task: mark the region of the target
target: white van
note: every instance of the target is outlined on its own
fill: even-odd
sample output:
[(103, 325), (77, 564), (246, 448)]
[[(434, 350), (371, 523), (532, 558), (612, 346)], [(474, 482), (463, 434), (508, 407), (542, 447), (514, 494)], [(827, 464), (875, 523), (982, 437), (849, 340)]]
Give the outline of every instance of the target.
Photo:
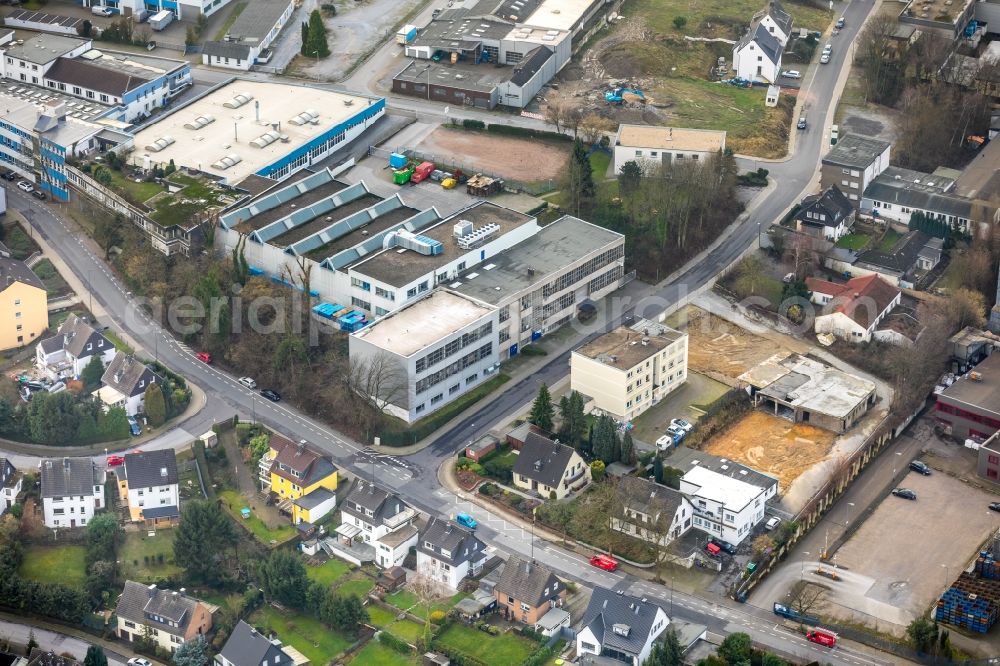
[(92, 6), (91, 9), (93, 15), (105, 17), (113, 16), (115, 12), (112, 8), (105, 6)]

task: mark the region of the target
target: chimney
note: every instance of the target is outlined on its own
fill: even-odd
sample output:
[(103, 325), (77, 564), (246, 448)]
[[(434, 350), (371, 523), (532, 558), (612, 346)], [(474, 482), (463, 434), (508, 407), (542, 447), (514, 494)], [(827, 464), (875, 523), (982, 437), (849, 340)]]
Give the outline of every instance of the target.
[(177, 591), (173, 591), (171, 594), (172, 599), (176, 601), (178, 597), (178, 593)]
[(301, 456), (304, 452), (306, 441), (307, 440), (303, 439), (299, 441), (297, 448), (297, 454)]
[(64, 468), (67, 470), (71, 469), (70, 468), (70, 460), (68, 457), (64, 457), (63, 462)]
[(606, 609), (607, 605), (607, 599), (605, 599), (602, 605), (602, 609)]
[(182, 595), (186, 595), (186, 588), (183, 588), (183, 587), (179, 589), (180, 594)]
[(155, 584), (151, 584), (147, 587), (148, 595), (151, 599), (152, 598), (156, 595), (157, 589), (156, 585)]

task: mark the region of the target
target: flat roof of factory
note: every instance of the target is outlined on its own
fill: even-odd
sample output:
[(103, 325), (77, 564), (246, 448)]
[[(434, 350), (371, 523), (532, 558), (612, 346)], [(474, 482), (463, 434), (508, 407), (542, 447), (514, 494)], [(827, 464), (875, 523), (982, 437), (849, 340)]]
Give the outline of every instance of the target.
[[(362, 112), (374, 99), (298, 85), (238, 79), (217, 89), (153, 123), (135, 135), (135, 150), (131, 157), (134, 163), (142, 165), (147, 156), (153, 163), (166, 164), (172, 159), (176, 165), (194, 168), (225, 179), (234, 184), (281, 159), (339, 124)], [(288, 139), (277, 140), (261, 148), (251, 145), (252, 141), (272, 130), (279, 122), (279, 132)], [(307, 110), (318, 116), (317, 122), (295, 125), (288, 121)], [(215, 118), (210, 124), (196, 130), (185, 126), (199, 118)], [(237, 156), (241, 161), (227, 168), (212, 166), (228, 156)], [(165, 137), (174, 141), (161, 150), (155, 151), (146, 148)], [(243, 105), (233, 108), (224, 106), (238, 97), (249, 98)]]

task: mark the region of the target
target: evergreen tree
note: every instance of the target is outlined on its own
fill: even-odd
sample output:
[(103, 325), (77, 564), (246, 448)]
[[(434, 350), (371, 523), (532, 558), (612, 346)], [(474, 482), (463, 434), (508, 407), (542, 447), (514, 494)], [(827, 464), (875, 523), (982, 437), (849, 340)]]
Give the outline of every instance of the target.
[(158, 383), (154, 382), (149, 385), (146, 390), (144, 396), (144, 411), (148, 419), (151, 426), (156, 427), (162, 426), (166, 419), (166, 401), (163, 392)]
[(717, 652), (718, 656), (724, 659), (730, 666), (734, 666), (745, 663), (749, 664), (752, 656), (752, 640), (750, 636), (743, 632), (735, 632), (727, 636), (719, 646)]
[(593, 439), (593, 455), (607, 464), (615, 461), (615, 450), (617, 435), (614, 423), (610, 416), (604, 415), (599, 419), (594, 432)]
[(626, 465), (631, 465), (635, 464), (635, 449), (633, 440), (630, 432), (626, 430), (621, 442), (621, 450), (619, 460)]
[(104, 373), (104, 367), (100, 355), (95, 354), (83, 369), (81, 373), (80, 377), (84, 385), (84, 391), (89, 392), (100, 386), (102, 377)]
[(108, 666), (108, 661), (102, 647), (95, 645), (90, 645), (87, 650), (84, 662), (84, 666)]
[(579, 215), (582, 207), (589, 203), (593, 198), (596, 190), (587, 149), (582, 142), (577, 139), (574, 144), (570, 160), (566, 172), (566, 189), (570, 197), (571, 206), (575, 214)]
[(283, 550), (275, 550), (265, 562), (261, 565), (259, 573), (262, 587), (269, 598), (287, 606), (295, 608), (302, 608), (305, 602), (309, 581), (301, 558), (294, 552)]
[(304, 21), (300, 24), (301, 42), (301, 49), (300, 53), (304, 56), (309, 55), (307, 52), (309, 41), (309, 27), (308, 22)]
[(543, 383), (540, 387), (535, 400), (532, 406), (528, 421), (547, 432), (552, 432), (554, 427), (554, 422), (555, 411), (547, 385)]
[(640, 166), (635, 160), (631, 160), (624, 163), (618, 178), (619, 184), (619, 189), (622, 196), (627, 196), (634, 193), (638, 190), (643, 174)]
[(172, 660), (175, 666), (203, 666), (209, 661), (209, 647), (204, 635), (199, 633), (192, 639), (184, 642), (178, 646), (173, 655)]
[(306, 37), (303, 41), (303, 55), (310, 57), (324, 58), (330, 55), (330, 51), (328, 45), (326, 28), (323, 22), (321, 13), (318, 9), (314, 9), (310, 14), (307, 28)]
[(235, 540), (232, 524), (217, 501), (196, 500), (187, 503), (182, 510), (179, 525), (175, 530), (174, 553), (177, 565), (184, 568), (189, 578), (199, 582), (214, 583), (220, 579), (218, 560)]
[(559, 411), (560, 423), (560, 435), (565, 442), (574, 447), (581, 447), (584, 437), (587, 430), (587, 420), (584, 411), (584, 402), (581, 394), (574, 390), (560, 399)]
[(683, 663), (683, 651), (676, 631), (671, 629), (664, 633), (662, 640), (655, 643), (649, 656), (645, 662), (643, 662), (643, 666), (681, 666)]
[(653, 470), (654, 474), (654, 478), (657, 483), (663, 483), (664, 479), (664, 467), (662, 458), (658, 455), (654, 459)]

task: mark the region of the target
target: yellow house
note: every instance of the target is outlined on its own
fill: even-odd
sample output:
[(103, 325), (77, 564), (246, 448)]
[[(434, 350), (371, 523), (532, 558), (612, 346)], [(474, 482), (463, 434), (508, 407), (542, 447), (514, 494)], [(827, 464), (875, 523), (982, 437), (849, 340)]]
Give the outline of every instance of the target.
[[(279, 435), (272, 435), (268, 454), (261, 462), (262, 482), (267, 478), (266, 488), (279, 497), (279, 509), (291, 516), (294, 525), (305, 522), (315, 523), (335, 508), (338, 471), (330, 458), (306, 445), (305, 440), (297, 444)], [(263, 474), (266, 465), (267, 475)]]
[(25, 263), (7, 257), (4, 247), (0, 244), (0, 351), (24, 346), (30, 344), (45, 331), (48, 325), (47, 296), (43, 283)]

